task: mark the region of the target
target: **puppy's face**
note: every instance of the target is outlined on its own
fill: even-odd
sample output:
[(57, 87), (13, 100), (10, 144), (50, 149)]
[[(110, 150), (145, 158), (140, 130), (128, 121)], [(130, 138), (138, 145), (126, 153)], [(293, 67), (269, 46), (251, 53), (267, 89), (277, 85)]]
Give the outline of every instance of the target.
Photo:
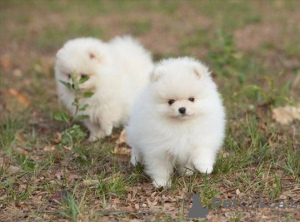
[(196, 102), (194, 96), (192, 96), (188, 98), (182, 98), (168, 99), (167, 104), (164, 104), (164, 106), (162, 110), (164, 114), (165, 115), (166, 115), (173, 118), (183, 119), (187, 119), (193, 117), (196, 113), (196, 108), (194, 103)]
[[(71, 87), (71, 88), (75, 89), (77, 83), (77, 87), (82, 91), (87, 92), (94, 92), (96, 87), (96, 85), (94, 81), (96, 73), (87, 73), (83, 71), (81, 72), (75, 71), (71, 71), (73, 72), (69, 72), (63, 73), (63, 77), (65, 80), (65, 82), (69, 83)], [(63, 79), (62, 81), (64, 81)]]
[(196, 63), (195, 61), (187, 63), (174, 61), (166, 64), (163, 63), (156, 68), (152, 74), (150, 87), (153, 95), (155, 107), (155, 111), (161, 115), (170, 118), (178, 120), (187, 120), (202, 114), (201, 113), (201, 106), (203, 106), (207, 93), (209, 93), (209, 88), (207, 83), (210, 79), (208, 70), (204, 65)]
[(56, 64), (55, 68), (57, 80), (69, 83), (72, 88), (76, 87), (77, 85), (79, 89), (83, 91), (93, 92), (97, 89), (97, 85), (99, 82), (99, 72), (101, 72), (101, 69), (104, 64), (104, 59), (102, 62), (102, 55), (99, 54), (101, 50), (97, 44), (93, 47), (94, 42), (86, 42), (79, 39), (67, 43), (63, 48), (58, 51), (56, 58)]

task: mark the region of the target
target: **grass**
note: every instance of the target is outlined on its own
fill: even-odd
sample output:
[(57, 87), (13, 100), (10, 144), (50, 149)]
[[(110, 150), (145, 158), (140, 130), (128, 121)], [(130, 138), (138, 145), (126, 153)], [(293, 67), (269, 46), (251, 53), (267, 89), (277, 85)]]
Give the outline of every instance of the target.
[[(188, 194), (194, 192), (199, 194), (201, 203), (210, 210), (208, 221), (224, 219), (230, 221), (260, 220), (262, 212), (258, 211), (249, 216), (243, 211), (231, 211), (221, 207), (212, 210), (212, 201), (214, 197), (229, 199), (256, 196), (270, 197), (275, 200), (290, 198), (299, 201), (300, 150), (299, 121), (284, 127), (273, 120), (271, 111), (274, 107), (299, 103), (299, 94), (293, 91), (291, 86), (300, 69), (300, 53), (298, 49), (299, 29), (295, 26), (298, 16), (296, 8), (300, 6), (296, 1), (250, 1), (246, 2), (232, 1), (206, 1), (196, 2), (166, 1), (137, 2), (129, 1), (87, 1), (87, 3), (63, 1), (33, 1), (0, 1), (1, 54), (0, 59), (0, 204), (0, 221), (130, 221), (135, 219), (139, 221), (182, 221), (182, 207), (180, 201)], [(53, 67), (55, 53), (67, 39), (84, 36), (91, 36), (107, 40), (119, 34), (130, 34), (136, 36), (153, 53), (155, 60), (172, 56), (193, 56), (208, 64), (223, 96), (227, 112), (226, 138), (211, 175), (196, 173), (190, 177), (184, 177), (174, 174), (171, 189), (154, 189), (149, 178), (143, 171), (143, 165), (133, 168), (129, 163), (129, 155), (118, 155), (113, 152), (120, 130), (115, 130), (112, 136), (96, 143), (91, 143), (86, 140), (87, 131), (79, 124), (68, 124), (58, 119), (56, 114), (64, 112), (56, 97)], [(279, 216), (269, 211), (270, 215), (263, 217), (268, 221), (296, 221), (299, 217), (294, 210), (284, 209)], [(272, 35), (264, 34), (267, 28), (279, 30)], [(11, 88), (20, 93), (16, 96), (10, 93)], [(298, 96), (291, 97), (292, 92)]]

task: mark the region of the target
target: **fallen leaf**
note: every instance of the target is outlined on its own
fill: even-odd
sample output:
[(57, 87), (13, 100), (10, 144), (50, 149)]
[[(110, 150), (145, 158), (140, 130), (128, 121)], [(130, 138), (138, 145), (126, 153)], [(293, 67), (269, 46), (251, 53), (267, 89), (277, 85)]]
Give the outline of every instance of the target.
[(116, 140), (116, 144), (128, 143), (127, 142), (127, 138), (126, 131), (127, 130), (123, 129), (117, 141)]
[(99, 181), (97, 180), (84, 180), (83, 183), (85, 186), (98, 185), (99, 183)]
[(1, 57), (1, 61), (0, 59), (1, 63), (1, 65), (3, 68), (4, 69), (9, 69), (11, 67), (11, 63), (9, 59), (6, 57)]
[(61, 133), (57, 132), (56, 133), (56, 138), (54, 140), (55, 143), (59, 144), (60, 143), (62, 138)]
[(81, 176), (76, 174), (70, 174), (68, 177), (68, 182), (71, 182), (81, 178)]
[(12, 96), (16, 98), (19, 104), (23, 106), (25, 108), (27, 108), (30, 104), (29, 100), (26, 97), (26, 96), (15, 89), (11, 89), (13, 88), (9, 89), (8, 94), (8, 96)]
[(126, 132), (127, 131), (123, 130), (120, 135), (117, 141), (116, 140), (116, 145), (114, 149), (113, 153), (117, 155), (130, 155), (131, 151), (132, 150), (128, 147), (127, 146), (126, 142), (127, 140), (126, 136)]
[(23, 155), (25, 155), (29, 153), (25, 150), (21, 148), (14, 148), (14, 150)]
[(225, 158), (229, 156), (229, 153), (224, 151), (220, 151), (220, 154)]
[(43, 150), (46, 152), (50, 152), (54, 150), (55, 150), (55, 146), (50, 146), (52, 145), (48, 146), (45, 146)]
[(23, 144), (26, 140), (22, 134), (18, 133), (17, 134), (16, 132), (15, 137), (19, 142), (23, 142)]
[(287, 197), (291, 198), (296, 202), (300, 201), (300, 187), (296, 187), (296, 188), (289, 190), (283, 192), (279, 197), (281, 199), (286, 199)]
[(1, 196), (0, 199), (1, 200), (5, 200), (7, 197), (6, 193), (5, 195)]
[(21, 77), (23, 75), (21, 70), (19, 69), (14, 69), (12, 74), (17, 77)]
[(72, 146), (64, 146), (65, 149), (70, 151), (71, 149), (72, 151)]
[(140, 206), (139, 208), (139, 204), (135, 204), (135, 209), (139, 210)]
[(63, 175), (63, 173), (64, 172), (60, 171), (55, 173), (55, 177), (59, 180), (61, 180)]
[(68, 196), (70, 195), (68, 190), (62, 190), (57, 192), (53, 195), (52, 195), (49, 201), (52, 202), (57, 203), (61, 203), (67, 200)]
[(116, 146), (114, 149), (113, 153), (119, 155), (130, 155), (131, 151), (132, 150), (126, 147), (120, 147)]
[(278, 107), (272, 110), (273, 114), (272, 117), (278, 122), (285, 125), (289, 124), (295, 120), (300, 120), (300, 105), (296, 106), (298, 107), (288, 106), (282, 107)]
[(20, 172), (20, 168), (15, 166), (10, 166), (8, 169), (8, 170), (10, 173), (11, 174), (18, 174), (16, 173)]
[(44, 180), (46, 178), (42, 176), (42, 177), (36, 179), (35, 182), (36, 183), (37, 183)]

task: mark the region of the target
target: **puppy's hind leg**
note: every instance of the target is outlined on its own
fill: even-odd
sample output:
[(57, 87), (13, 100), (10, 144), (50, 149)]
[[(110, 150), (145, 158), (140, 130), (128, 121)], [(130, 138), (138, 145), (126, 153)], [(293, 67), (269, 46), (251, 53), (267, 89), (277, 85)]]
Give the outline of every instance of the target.
[(142, 157), (140, 153), (134, 150), (136, 149), (132, 148), (131, 151), (131, 162), (133, 166), (136, 166), (139, 161), (141, 164), (142, 160)]
[(97, 140), (101, 138), (101, 129), (99, 125), (93, 123), (88, 119), (89, 120), (84, 120), (84, 125), (88, 128), (89, 132), (90, 133), (89, 138), (88, 140), (92, 142)]

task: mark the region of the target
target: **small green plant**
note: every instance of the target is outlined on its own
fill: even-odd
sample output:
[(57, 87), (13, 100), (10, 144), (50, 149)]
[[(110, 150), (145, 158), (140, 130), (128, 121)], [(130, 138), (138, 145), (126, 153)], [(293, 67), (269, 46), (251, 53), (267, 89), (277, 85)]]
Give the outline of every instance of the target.
[[(286, 103), (293, 104), (295, 103), (290, 99), (289, 99), (287, 90), (285, 90), (285, 86), (281, 87), (276, 85), (274, 79), (267, 76), (263, 78), (265, 79), (267, 83), (267, 87), (264, 88), (258, 85), (254, 84), (248, 85), (241, 91), (242, 93), (247, 92), (248, 96), (252, 98), (256, 101), (258, 101), (262, 102), (267, 105), (281, 105)], [(283, 75), (280, 72), (279, 76)]]
[(76, 199), (75, 200), (74, 194), (68, 193), (68, 192), (62, 196), (62, 201), (63, 202), (59, 203), (61, 207), (61, 211), (58, 211), (58, 213), (62, 215), (62, 216), (71, 220), (72, 221), (78, 221), (78, 218), (77, 218), (80, 213), (80, 209)]
[(217, 44), (212, 46), (212, 51), (211, 49), (208, 53), (208, 57), (212, 62), (215, 68), (216, 72), (220, 75), (224, 77), (230, 77), (236, 74), (238, 70), (234, 70), (235, 65), (237, 58), (234, 46), (233, 36), (232, 35), (228, 33), (224, 34), (221, 30), (217, 30), (216, 33), (217, 40)]
[(89, 118), (89, 116), (84, 114), (80, 114), (80, 112), (85, 111), (88, 106), (88, 104), (81, 104), (80, 101), (81, 99), (86, 98), (93, 96), (93, 92), (83, 92), (80, 88), (80, 84), (82, 84), (86, 82), (89, 78), (88, 76), (82, 77), (79, 81), (72, 73), (71, 78), (73, 84), (71, 85), (70, 83), (60, 80), (60, 84), (61, 83), (70, 90), (74, 93), (74, 99), (72, 103), (72, 104), (75, 108), (75, 110), (74, 114), (71, 118), (64, 112), (58, 112), (54, 114), (54, 118), (59, 121), (67, 123), (68, 127), (64, 132), (63, 130), (61, 143), (65, 145), (74, 143), (85, 137), (86, 137), (86, 133), (82, 130), (78, 124), (75, 124), (78, 122), (85, 119)]

